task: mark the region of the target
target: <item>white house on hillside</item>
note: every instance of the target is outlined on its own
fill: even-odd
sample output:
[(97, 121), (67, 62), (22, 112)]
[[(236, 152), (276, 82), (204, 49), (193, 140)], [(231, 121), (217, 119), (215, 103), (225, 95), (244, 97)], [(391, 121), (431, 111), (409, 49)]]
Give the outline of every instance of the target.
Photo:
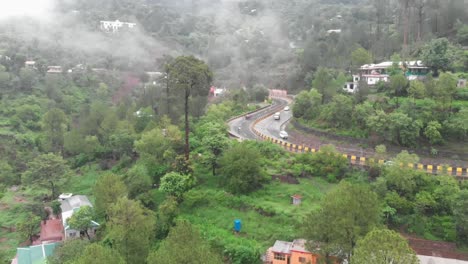
[(351, 82), (346, 82), (343, 87), (343, 90), (349, 93), (354, 93), (358, 90), (359, 86), (360, 76), (358, 75), (353, 75), (353, 81)]
[(342, 30), (340, 29), (330, 29), (332, 30), (327, 30), (327, 34), (335, 33), (338, 34), (342, 32)]
[[(388, 71), (393, 65), (393, 61), (387, 61), (376, 64), (367, 64), (360, 67), (360, 76), (362, 80), (366, 81), (368, 85), (376, 85), (379, 81), (388, 82), (390, 76)], [(398, 62), (398, 66), (404, 73), (408, 80), (414, 80), (419, 78), (424, 77), (429, 73), (429, 68), (423, 65), (422, 61), (407, 61), (403, 62)]]
[[(64, 239), (72, 238), (80, 236), (80, 231), (78, 230), (71, 229), (67, 223), (67, 220), (77, 211), (83, 206), (88, 206), (93, 207), (87, 196), (81, 195), (73, 195), (70, 193), (66, 194), (59, 195), (59, 200), (61, 204), (61, 210), (62, 212), (61, 217), (64, 229)], [(96, 221), (90, 221), (93, 227), (88, 230), (88, 234), (93, 235), (95, 232), (96, 228), (100, 226)]]
[(122, 22), (118, 20), (114, 21), (100, 21), (100, 26), (101, 30), (113, 33), (117, 33), (119, 30), (124, 28), (131, 29), (135, 28), (137, 24), (135, 23), (126, 22)]

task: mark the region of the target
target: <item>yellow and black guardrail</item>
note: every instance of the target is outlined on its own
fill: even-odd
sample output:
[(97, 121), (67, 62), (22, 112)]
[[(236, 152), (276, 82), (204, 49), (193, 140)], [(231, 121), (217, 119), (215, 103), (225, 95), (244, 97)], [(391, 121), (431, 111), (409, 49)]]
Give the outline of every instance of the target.
[[(260, 140), (269, 141), (280, 146), (288, 151), (296, 153), (313, 153), (319, 150), (305, 145), (300, 145), (283, 141), (279, 139), (268, 136), (262, 133), (255, 128), (258, 123), (268, 118), (273, 115), (276, 110), (271, 109), (273, 111), (260, 118), (255, 121), (252, 126), (252, 131), (257, 135)], [(442, 165), (425, 164), (419, 163), (414, 164), (410, 163), (405, 165), (416, 170), (424, 171), (428, 173), (437, 174), (446, 174), (454, 176), (459, 178), (468, 180), (468, 168), (452, 166)], [(364, 157), (360, 157), (355, 155), (347, 154), (342, 155), (349, 160), (351, 164), (359, 165), (364, 166), (372, 162), (377, 162), (380, 164), (384, 164), (386, 160), (376, 160), (372, 158)], [(401, 166), (404, 166), (402, 163)]]

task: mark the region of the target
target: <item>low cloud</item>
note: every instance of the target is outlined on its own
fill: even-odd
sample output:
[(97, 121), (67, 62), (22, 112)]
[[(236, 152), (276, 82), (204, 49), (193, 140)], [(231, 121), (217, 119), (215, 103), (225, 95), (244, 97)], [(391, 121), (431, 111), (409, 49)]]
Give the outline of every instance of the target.
[(46, 19), (52, 10), (54, 5), (52, 0), (11, 0), (7, 1), (2, 1), (0, 12), (0, 20), (7, 19), (14, 17), (31, 17), (35, 18)]

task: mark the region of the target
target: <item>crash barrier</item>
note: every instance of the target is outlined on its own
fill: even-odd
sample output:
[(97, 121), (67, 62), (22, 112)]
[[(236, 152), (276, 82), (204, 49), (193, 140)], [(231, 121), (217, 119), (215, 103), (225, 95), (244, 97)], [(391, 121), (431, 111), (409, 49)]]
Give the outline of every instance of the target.
[[(446, 174), (450, 175), (463, 177), (467, 177), (468, 173), (468, 168), (448, 166), (437, 165), (417, 163), (409, 163), (407, 164), (400, 164), (400, 166), (407, 166), (407, 167), (435, 174)], [(311, 153), (318, 152), (318, 149), (312, 148), (304, 145), (300, 145), (287, 142), (274, 138), (264, 135), (255, 130), (257, 135), (263, 140), (272, 142), (291, 152), (300, 153)], [(368, 165), (373, 163), (386, 164), (386, 161), (381, 159), (377, 160), (370, 158), (347, 154), (343, 154), (343, 157), (347, 158), (350, 163), (357, 165)]]
[[(265, 106), (254, 110), (246, 113), (240, 114), (242, 115), (235, 116), (231, 118), (226, 121), (226, 124), (228, 124), (232, 121), (236, 119), (241, 118), (247, 115), (252, 115), (257, 113), (265, 109), (266, 109), (272, 105), (270, 104)], [(231, 131), (229, 130), (228, 132), (229, 136), (240, 139), (239, 138), (239, 136)]]
[[(296, 144), (283, 141), (282, 140), (265, 135), (256, 129), (256, 125), (260, 122), (270, 117), (277, 111), (283, 107), (280, 105), (264, 116), (263, 116), (255, 121), (252, 126), (252, 130), (260, 140), (269, 141), (284, 148), (285, 150), (296, 153), (313, 153), (318, 151), (320, 149), (313, 148), (309, 146)], [(410, 163), (408, 164), (400, 164), (400, 166), (407, 166), (414, 169), (434, 174), (445, 174), (455, 176), (464, 179), (468, 180), (468, 168), (461, 167), (427, 164), (418, 163), (416, 164)], [(364, 157), (360, 157), (355, 155), (347, 154), (343, 154), (344, 157), (348, 159), (351, 164), (365, 166), (376, 162), (380, 164), (386, 164), (387, 161), (381, 159), (377, 160), (372, 158)]]

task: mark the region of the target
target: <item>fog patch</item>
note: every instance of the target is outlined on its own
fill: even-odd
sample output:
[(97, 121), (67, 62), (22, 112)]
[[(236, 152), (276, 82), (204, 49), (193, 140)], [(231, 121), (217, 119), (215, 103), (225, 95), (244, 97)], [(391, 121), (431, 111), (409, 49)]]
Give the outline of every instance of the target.
[(14, 17), (24, 17), (22, 18), (31, 17), (37, 19), (45, 19), (49, 18), (54, 6), (54, 0), (4, 0), (1, 5), (0, 12), (0, 21)]

